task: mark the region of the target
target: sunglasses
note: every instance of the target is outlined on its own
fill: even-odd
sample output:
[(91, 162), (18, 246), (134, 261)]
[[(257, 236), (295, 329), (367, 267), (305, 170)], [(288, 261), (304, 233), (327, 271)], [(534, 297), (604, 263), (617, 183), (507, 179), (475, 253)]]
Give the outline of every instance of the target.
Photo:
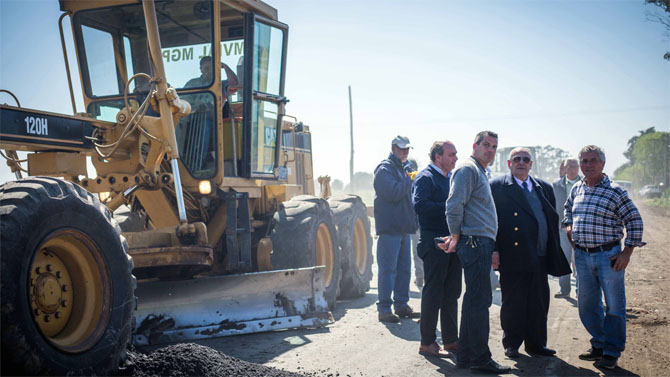
[(530, 157), (523, 156), (525, 157), (518, 156), (516, 156), (512, 158), (512, 161), (517, 162), (523, 161), (524, 163), (528, 163), (532, 160), (531, 159)]

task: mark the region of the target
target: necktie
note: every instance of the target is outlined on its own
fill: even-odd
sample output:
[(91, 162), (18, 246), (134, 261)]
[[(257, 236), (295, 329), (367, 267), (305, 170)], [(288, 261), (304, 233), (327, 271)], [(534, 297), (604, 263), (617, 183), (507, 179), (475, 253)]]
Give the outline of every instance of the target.
[(527, 183), (525, 180), (523, 183), (522, 181), (522, 186), (524, 190), (524, 191), (528, 191), (528, 188)]

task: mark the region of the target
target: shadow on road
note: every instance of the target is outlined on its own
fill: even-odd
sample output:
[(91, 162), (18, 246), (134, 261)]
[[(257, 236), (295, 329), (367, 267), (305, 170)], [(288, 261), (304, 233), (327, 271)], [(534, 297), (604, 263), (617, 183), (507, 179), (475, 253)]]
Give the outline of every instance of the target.
[(377, 298), (376, 290), (375, 292), (367, 292), (363, 297), (347, 300), (338, 300), (335, 308), (332, 312), (333, 316), (336, 321), (340, 319), (345, 315), (348, 310), (361, 309), (370, 306), (375, 305)]
[[(308, 328), (288, 330), (283, 330), (261, 333), (241, 335), (230, 337), (216, 338), (198, 341), (197, 343), (214, 348), (230, 356), (236, 357), (246, 361), (263, 364), (287, 352), (296, 352), (299, 348), (311, 343), (310, 335), (326, 334), (330, 332), (330, 326), (321, 328)], [(336, 307), (332, 312), (335, 321), (342, 319), (349, 310), (361, 309), (374, 305), (377, 299), (376, 291), (355, 299), (338, 301)], [(411, 329), (403, 329), (399, 334), (409, 333), (418, 333), (418, 325), (409, 325), (410, 320), (405, 320), (401, 322), (407, 322), (404, 327), (411, 327)], [(372, 320), (377, 321), (376, 312)]]
[(241, 335), (229, 337), (208, 339), (196, 341), (195, 343), (214, 348), (230, 356), (235, 357), (250, 362), (263, 364), (287, 352), (296, 352), (295, 350), (312, 342), (308, 337), (312, 335), (330, 333), (328, 326), (323, 328), (307, 328), (291, 330), (280, 330), (271, 332)]
[(513, 366), (512, 374), (519, 375), (541, 375), (564, 376), (599, 376), (599, 373), (592, 370), (572, 365), (557, 356), (551, 357), (533, 357), (522, 354), (519, 358), (514, 360), (514, 364), (510, 364), (510, 359), (505, 360), (509, 365)]
[(389, 331), (393, 335), (399, 338), (409, 341), (415, 341), (416, 343), (417, 353), (421, 338), (419, 328), (419, 324), (417, 320), (407, 319), (400, 319), (399, 323), (384, 323), (384, 325)]
[[(622, 368), (617, 367), (614, 371), (602, 370), (602, 374), (592, 370), (580, 367), (574, 366), (557, 357), (530, 357), (523, 354), (513, 362), (509, 359), (497, 360), (502, 365), (512, 366), (511, 375), (526, 376), (539, 376), (541, 375), (550, 376), (639, 376), (638, 375)], [(461, 376), (478, 375), (482, 374), (468, 369), (462, 369), (456, 368), (454, 360), (451, 358), (443, 359), (432, 356), (424, 356), (426, 361), (434, 365), (439, 373), (446, 375), (457, 375)]]

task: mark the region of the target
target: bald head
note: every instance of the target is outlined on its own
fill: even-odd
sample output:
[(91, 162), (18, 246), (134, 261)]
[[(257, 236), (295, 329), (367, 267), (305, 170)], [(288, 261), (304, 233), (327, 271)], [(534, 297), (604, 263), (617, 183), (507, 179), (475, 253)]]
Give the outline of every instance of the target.
[(523, 147), (517, 147), (510, 151), (509, 158), (510, 159), (517, 153), (521, 151), (523, 151), (527, 153), (529, 157), (531, 154), (531, 152), (529, 148)]

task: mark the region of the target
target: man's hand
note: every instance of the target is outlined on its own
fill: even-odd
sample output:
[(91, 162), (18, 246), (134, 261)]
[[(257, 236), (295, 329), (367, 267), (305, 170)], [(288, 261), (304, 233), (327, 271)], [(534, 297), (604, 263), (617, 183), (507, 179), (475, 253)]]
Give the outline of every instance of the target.
[(438, 243), (436, 244), (438, 248), (446, 252), (449, 246), (449, 245), (451, 238), (450, 236), (445, 236), (447, 237), (442, 237), (442, 240), (445, 242)]
[(611, 259), (612, 263), (612, 267), (615, 271), (619, 271), (625, 269), (629, 263), (634, 247), (625, 247), (623, 251)]
[(566, 233), (569, 241), (573, 249), (575, 249), (575, 243), (573, 242), (572, 235), (572, 229), (571, 225), (567, 225), (566, 228)]
[(500, 263), (500, 256), (498, 251), (494, 251), (492, 254), (492, 261), (491, 265), (494, 270), (498, 270)]
[(447, 253), (452, 253), (456, 252), (456, 247), (458, 243), (460, 236), (459, 234), (451, 234), (453, 235), (449, 236), (447, 242), (444, 243), (447, 244), (447, 249), (442, 249)]

